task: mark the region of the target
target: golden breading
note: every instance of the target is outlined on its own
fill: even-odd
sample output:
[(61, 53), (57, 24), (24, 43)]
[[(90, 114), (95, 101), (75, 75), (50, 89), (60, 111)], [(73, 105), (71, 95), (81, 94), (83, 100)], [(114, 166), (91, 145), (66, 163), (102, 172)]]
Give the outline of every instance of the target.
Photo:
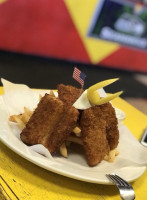
[(100, 106), (100, 107), (103, 114), (102, 117), (105, 121), (106, 119), (106, 128), (107, 138), (109, 143), (110, 149), (111, 150), (117, 147), (119, 140), (119, 134), (118, 125), (118, 121), (116, 117), (115, 111), (111, 104), (112, 103), (107, 103)]
[(72, 131), (73, 129), (76, 125), (79, 113), (78, 110), (73, 107), (67, 110), (66, 107), (62, 101), (55, 97), (51, 95), (46, 94), (41, 100), (38, 105), (36, 109), (30, 119), (26, 125), (26, 127), (22, 130), (21, 137), (22, 141), (27, 144), (29, 145), (40, 144), (44, 145), (51, 153), (53, 153), (59, 149), (59, 148), (65, 141)]
[(72, 131), (75, 127), (78, 119), (79, 113), (77, 109), (73, 107), (68, 108), (70, 109), (65, 109), (65, 111), (60, 118), (60, 122), (55, 126), (53, 131), (46, 145), (50, 152), (52, 153), (56, 152), (59, 148), (65, 141), (70, 135)]
[(64, 110), (64, 105), (62, 101), (51, 95), (46, 94), (44, 97), (42, 97), (38, 105), (27, 124), (26, 123), (26, 127), (22, 130), (22, 132), (20, 136), (22, 141), (27, 144), (29, 145), (40, 144), (46, 144), (46, 142), (49, 138), (53, 130), (56, 125), (60, 120), (61, 117)]
[(87, 159), (87, 161), (90, 166), (94, 166), (101, 162), (104, 158), (109, 152), (110, 150), (108, 142), (106, 135), (106, 122), (102, 117), (103, 114), (100, 107), (99, 106), (95, 106), (93, 107), (92, 107), (83, 111), (81, 117), (80, 123), (82, 134), (82, 138), (85, 151)]
[(69, 107), (73, 105), (74, 103), (79, 97), (83, 92), (83, 89), (79, 89), (73, 86), (69, 85), (59, 84), (57, 87), (59, 100), (60, 98), (68, 107), (69, 105)]

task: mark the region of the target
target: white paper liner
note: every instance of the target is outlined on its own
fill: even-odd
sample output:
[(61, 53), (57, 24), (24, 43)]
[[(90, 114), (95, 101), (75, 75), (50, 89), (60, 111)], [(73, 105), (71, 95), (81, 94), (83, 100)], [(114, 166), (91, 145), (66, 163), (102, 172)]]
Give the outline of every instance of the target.
[[(48, 150), (40, 144), (29, 147), (24, 144), (20, 139), (19, 135), (21, 131), (18, 128), (15, 123), (9, 123), (8, 119), (10, 115), (15, 114), (20, 114), (23, 110), (24, 106), (32, 110), (37, 106), (38, 100), (38, 96), (39, 92), (31, 90), (30, 88), (24, 85), (14, 84), (3, 79), (2, 82), (3, 82), (4, 90), (5, 94), (0, 97), (0, 137), (10, 148), (19, 153), (28, 159), (36, 160), (42, 165), (46, 166), (46, 162), (51, 166), (61, 165), (68, 162), (69, 167), (78, 166), (78, 169), (90, 170), (91, 172), (95, 172), (98, 170), (99, 172), (108, 173), (117, 171), (124, 167), (133, 166), (143, 166), (147, 165), (147, 148), (146, 148), (140, 144), (128, 129), (128, 128), (121, 123), (119, 124), (120, 138), (118, 148), (117, 148), (120, 153), (116, 158), (114, 163), (110, 163), (103, 161), (95, 167), (92, 168), (88, 166), (85, 157), (69, 155), (69, 162), (68, 158), (52, 157)], [(45, 93), (47, 91), (41, 91)]]
[[(87, 97), (87, 90), (85, 90), (82, 94), (76, 101), (73, 105), (75, 108), (82, 110), (92, 107), (92, 106)], [(104, 89), (102, 88), (101, 88), (97, 90), (101, 98), (102, 97), (106, 97), (107, 95)]]

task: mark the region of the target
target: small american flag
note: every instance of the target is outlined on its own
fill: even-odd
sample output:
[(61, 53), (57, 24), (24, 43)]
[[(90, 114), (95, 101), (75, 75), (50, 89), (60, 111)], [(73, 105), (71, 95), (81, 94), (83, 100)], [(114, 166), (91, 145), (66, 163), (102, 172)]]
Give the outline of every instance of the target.
[(74, 68), (73, 77), (74, 79), (81, 84), (82, 88), (84, 85), (84, 81), (86, 77), (87, 76), (76, 67)]

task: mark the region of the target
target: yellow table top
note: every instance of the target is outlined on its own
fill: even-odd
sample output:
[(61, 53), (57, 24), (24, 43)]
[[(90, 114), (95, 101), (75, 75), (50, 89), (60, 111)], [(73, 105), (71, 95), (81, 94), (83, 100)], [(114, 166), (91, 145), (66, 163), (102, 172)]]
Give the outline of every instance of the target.
[[(18, 199), (23, 200), (46, 200), (50, 199), (55, 200), (92, 200), (99, 200), (99, 195), (103, 197), (107, 200), (113, 199), (114, 200), (119, 200), (120, 198), (119, 193), (116, 187), (112, 185), (102, 185), (84, 182), (65, 177), (46, 170), (39, 167), (24, 159), (5, 146), (4, 144), (0, 142), (0, 190), (2, 185), (12, 200)], [(123, 110), (126, 114), (126, 118), (124, 122), (134, 135), (139, 140), (143, 131), (147, 125), (147, 116), (142, 113), (119, 97), (118, 99), (113, 100), (113, 104), (117, 107)], [(147, 198), (146, 188), (147, 184), (147, 169), (142, 176), (132, 183), (136, 195), (136, 199), (146, 200)], [(4, 93), (2, 87), (0, 87), (0, 94)], [(8, 188), (8, 184), (10, 186), (14, 193)], [(0, 195), (0, 199), (2, 199), (1, 194)]]

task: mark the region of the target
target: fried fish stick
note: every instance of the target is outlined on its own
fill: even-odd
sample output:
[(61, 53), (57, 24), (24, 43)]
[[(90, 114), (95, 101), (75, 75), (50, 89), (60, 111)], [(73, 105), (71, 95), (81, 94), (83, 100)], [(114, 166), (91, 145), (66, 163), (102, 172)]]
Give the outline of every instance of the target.
[(69, 105), (69, 107), (73, 105), (74, 103), (79, 97), (83, 92), (83, 89), (79, 89), (73, 86), (61, 84), (60, 83), (57, 87), (59, 100), (60, 98), (68, 107)]
[(80, 125), (82, 134), (82, 138), (85, 151), (87, 159), (89, 166), (94, 166), (101, 162), (104, 158), (109, 152), (110, 150), (108, 142), (106, 135), (106, 122), (103, 118), (102, 120), (102, 112), (100, 107), (99, 106), (95, 106), (93, 107), (92, 107), (83, 111), (81, 116)]
[(50, 152), (53, 153), (57, 151), (60, 147), (66, 140), (70, 135), (75, 127), (76, 126), (79, 114), (78, 110), (76, 108), (72, 107), (71, 107), (68, 109), (67, 110), (65, 105), (65, 110), (62, 115), (60, 119), (60, 123), (57, 124), (52, 133), (46, 145)]
[(110, 148), (110, 150), (115, 149), (117, 146), (119, 141), (119, 137), (118, 122), (116, 116), (115, 111), (111, 104), (112, 103), (107, 103), (100, 106), (100, 107), (103, 114), (102, 117), (106, 122), (106, 129), (107, 137)]
[(20, 136), (22, 141), (27, 144), (30, 145), (38, 144), (42, 144), (45, 146), (56, 125), (59, 121), (63, 113), (64, 109), (64, 105), (62, 101), (51, 95), (47, 94), (45, 94), (45, 96), (41, 98), (41, 99), (38, 105), (27, 124), (26, 125), (26, 126), (22, 131)]

